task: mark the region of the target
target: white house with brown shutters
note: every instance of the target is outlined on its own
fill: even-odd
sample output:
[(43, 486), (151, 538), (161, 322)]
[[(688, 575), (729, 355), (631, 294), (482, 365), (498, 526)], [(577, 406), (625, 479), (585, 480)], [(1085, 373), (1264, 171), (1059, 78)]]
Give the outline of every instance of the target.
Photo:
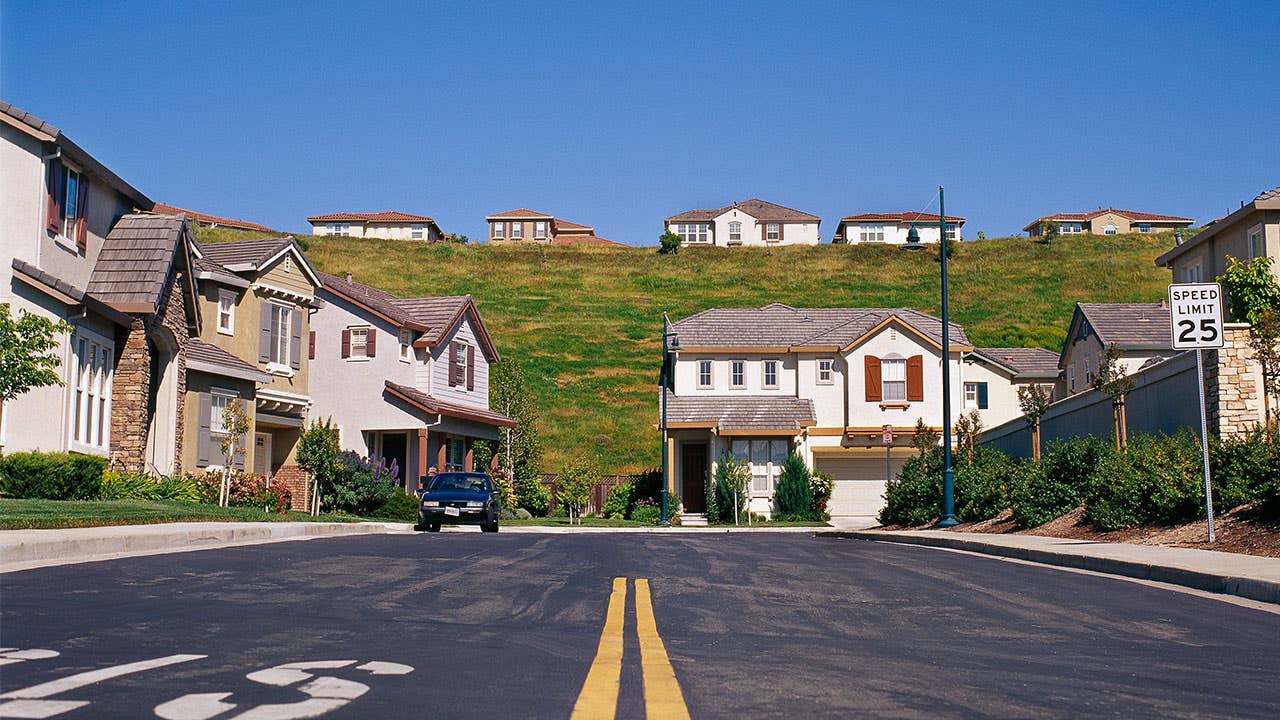
[(323, 306), (313, 315), (311, 331), (313, 418), (331, 418), (339, 427), (343, 449), (396, 464), (398, 478), (411, 491), (432, 466), (438, 470), (474, 470), (473, 447), (476, 440), (496, 440), (501, 429), (515, 426), (515, 421), (489, 408), (488, 378), (490, 365), (500, 358), (471, 296), (400, 298), (345, 277), (321, 273)]
[[(870, 519), (881, 510), (887, 475), (896, 473), (913, 452), (912, 439), (918, 418), (939, 431), (942, 424), (942, 322), (934, 317), (905, 308), (796, 308), (776, 303), (757, 308), (711, 309), (672, 324), (680, 345), (667, 394), (673, 488), (688, 513), (704, 513), (707, 483), (724, 452), (751, 464), (751, 509), (766, 514), (774, 511), (774, 489), (786, 454), (797, 451), (812, 468), (830, 473), (836, 484), (829, 509), (833, 517)], [(950, 325), (951, 402), (954, 420), (965, 406), (965, 393), (970, 371), (963, 358), (975, 350), (960, 325)], [(1009, 404), (1010, 392), (988, 388), (985, 401)], [(981, 374), (982, 383), (1011, 383), (1012, 374)], [(887, 447), (883, 440), (883, 427), (888, 425), (894, 438)], [(1016, 405), (998, 410), (1003, 416), (1015, 411)]]
[(729, 247), (747, 246), (816, 245), (821, 239), (819, 232), (820, 217), (759, 199), (752, 198), (717, 209), (701, 209), (689, 210), (664, 219), (664, 229), (682, 237), (682, 245), (691, 247), (706, 246)]

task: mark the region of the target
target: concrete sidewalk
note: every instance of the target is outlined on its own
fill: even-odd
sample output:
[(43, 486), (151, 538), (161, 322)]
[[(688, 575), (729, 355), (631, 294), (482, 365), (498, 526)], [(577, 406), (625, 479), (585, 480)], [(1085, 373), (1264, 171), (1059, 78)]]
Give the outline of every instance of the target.
[(843, 531), (818, 532), (819, 536), (852, 538), (903, 543), (962, 550), (1179, 585), (1212, 592), (1234, 595), (1263, 602), (1280, 603), (1280, 559), (1186, 548), (1141, 545), (1026, 535), (987, 534), (936, 530), (898, 531), (870, 530)]
[(222, 547), (373, 533), (411, 532), (411, 524), (397, 523), (250, 522), (190, 522), (81, 528), (13, 530), (0, 531), (0, 573), (43, 567), (153, 554), (211, 549)]

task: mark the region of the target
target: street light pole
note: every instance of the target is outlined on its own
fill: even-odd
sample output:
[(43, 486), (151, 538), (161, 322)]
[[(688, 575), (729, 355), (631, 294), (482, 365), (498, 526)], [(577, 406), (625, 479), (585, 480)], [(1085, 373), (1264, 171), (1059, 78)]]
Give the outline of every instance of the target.
[[(660, 374), (661, 391), (660, 402), (661, 407), (662, 463), (661, 513), (659, 525), (664, 527), (669, 526), (668, 489), (670, 484), (668, 450), (667, 399), (670, 367), (669, 358), (670, 351), (679, 350), (679, 345), (674, 333), (669, 330), (669, 320), (667, 315), (664, 311), (663, 316), (662, 341), (662, 368)], [(675, 339), (675, 343), (669, 343), (670, 339)]]

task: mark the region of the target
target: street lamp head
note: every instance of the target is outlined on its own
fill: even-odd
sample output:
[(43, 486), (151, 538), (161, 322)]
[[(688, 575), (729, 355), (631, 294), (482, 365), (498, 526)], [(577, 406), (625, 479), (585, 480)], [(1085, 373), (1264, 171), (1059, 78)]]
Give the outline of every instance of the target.
[(670, 341), (667, 349), (671, 352), (679, 352), (681, 349), (679, 342), (678, 337), (674, 332), (670, 336)]
[(919, 251), (925, 248), (924, 244), (920, 240), (920, 235), (914, 223), (910, 227), (906, 243), (900, 248), (907, 251)]

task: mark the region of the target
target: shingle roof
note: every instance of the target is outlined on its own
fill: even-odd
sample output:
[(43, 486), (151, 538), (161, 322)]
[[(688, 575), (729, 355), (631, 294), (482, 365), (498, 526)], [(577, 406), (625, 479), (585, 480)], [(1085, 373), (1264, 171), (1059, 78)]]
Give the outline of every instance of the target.
[(259, 370), (256, 366), (212, 344), (194, 338), (188, 341), (186, 349), (186, 360), (188, 369), (207, 372), (266, 383), (272, 381), (272, 376)]
[(1119, 349), (1167, 349), (1172, 347), (1170, 310), (1166, 303), (1105, 304), (1077, 304), (1078, 312), (1085, 318), (1104, 346), (1116, 344)]
[(242, 220), (221, 217), (181, 208), (164, 203), (156, 203), (150, 210), (154, 214), (177, 215), (184, 214), (190, 218), (203, 223), (236, 229), (251, 230), (266, 232), (274, 232), (271, 228), (255, 223)]
[[(938, 318), (907, 308), (797, 308), (775, 303), (758, 308), (718, 308), (709, 310), (673, 323), (673, 328), (678, 334), (680, 345), (688, 347), (740, 347), (847, 346), (890, 318), (895, 318), (936, 342), (942, 343), (941, 322)], [(951, 322), (950, 340), (953, 345), (971, 346), (962, 326)]]
[(742, 430), (763, 430), (798, 431), (803, 427), (816, 425), (816, 416), (812, 400), (786, 396), (677, 396), (667, 391), (667, 418), (669, 423), (701, 423), (712, 424), (721, 431)]
[(1254, 199), (1255, 202), (1276, 199), (1280, 199), (1280, 187), (1278, 187), (1273, 189), (1262, 192)]
[(124, 215), (110, 231), (102, 246), (86, 289), (87, 293), (123, 312), (154, 312), (159, 302), (180, 244), (186, 233), (185, 221), (180, 217), (142, 214)]
[(689, 210), (667, 218), (666, 222), (673, 222), (695, 220), (709, 221), (731, 210), (738, 209), (759, 221), (794, 223), (820, 222), (820, 217), (756, 198), (752, 198), (714, 210), (708, 209)]
[(338, 221), (358, 221), (372, 223), (414, 222), (431, 223), (435, 222), (431, 217), (411, 214), (395, 211), (384, 211), (371, 213), (355, 213), (345, 212), (333, 213), (308, 217), (308, 222)]
[(423, 337), (430, 344), (434, 345), (439, 343), (457, 320), (472, 302), (471, 295), (464, 296), (448, 296), (402, 299), (392, 299), (392, 303), (420, 323), (428, 328)]
[(296, 242), (291, 235), (277, 238), (239, 241), (201, 245), (201, 252), (206, 259), (224, 266), (247, 264), (256, 268), (277, 254), (286, 247)]
[(501, 218), (506, 219), (510, 218), (529, 219), (554, 219), (554, 217), (548, 214), (523, 208), (492, 214), (486, 217), (486, 220), (490, 219)]
[(1036, 219), (1022, 229), (1028, 230), (1040, 223), (1048, 221), (1088, 221), (1108, 213), (1119, 215), (1133, 221), (1190, 223), (1195, 222), (1193, 218), (1156, 214), (1112, 208), (1106, 208), (1083, 213), (1058, 213), (1045, 216)]
[(396, 298), (389, 293), (369, 286), (326, 273), (318, 272), (319, 276), (325, 289), (340, 295), (381, 315), (392, 322), (412, 329), (421, 330), (427, 327), (425, 323), (420, 323), (409, 310), (402, 308), (395, 304)]
[[(866, 213), (842, 217), (841, 222), (871, 221), (880, 220), (904, 223), (918, 222), (916, 223), (939, 223), (939, 216), (917, 212), (901, 212), (897, 213)], [(966, 218), (955, 216), (947, 216), (947, 222), (966, 223)]]
[(1043, 348), (1017, 348), (979, 348), (975, 350), (975, 354), (980, 355), (1014, 371), (1017, 375), (1051, 376), (1056, 377), (1058, 373), (1060, 354)]
[(416, 388), (399, 384), (386, 380), (384, 382), (387, 389), (407, 400), (425, 411), (501, 427), (515, 427), (518, 423), (513, 419), (490, 410), (464, 406), (446, 402), (425, 393)]

